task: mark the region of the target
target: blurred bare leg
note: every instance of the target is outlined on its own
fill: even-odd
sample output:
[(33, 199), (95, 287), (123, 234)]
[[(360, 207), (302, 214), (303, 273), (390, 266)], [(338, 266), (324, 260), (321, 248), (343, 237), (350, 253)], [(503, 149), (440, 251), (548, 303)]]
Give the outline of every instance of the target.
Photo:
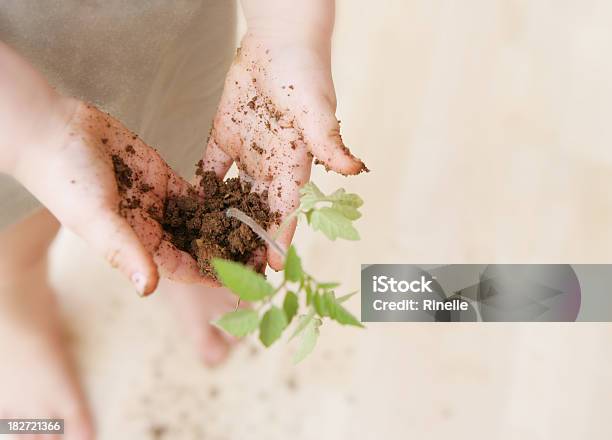
[(199, 356), (205, 364), (212, 367), (218, 365), (226, 359), (235, 340), (222, 333), (215, 327), (210, 324), (211, 321), (234, 309), (236, 305), (236, 296), (224, 288), (213, 288), (195, 284), (180, 284), (165, 280), (160, 280), (160, 291), (172, 305), (186, 334), (191, 340)]
[(64, 418), (66, 434), (60, 438), (67, 440), (88, 440), (93, 438), (90, 415), (72, 363), (65, 348), (54, 293), (47, 280), (47, 257), (48, 249), (59, 228), (59, 224), (48, 211), (43, 209), (14, 225), (0, 232), (0, 346), (4, 348), (0, 372), (0, 417), (21, 418)]

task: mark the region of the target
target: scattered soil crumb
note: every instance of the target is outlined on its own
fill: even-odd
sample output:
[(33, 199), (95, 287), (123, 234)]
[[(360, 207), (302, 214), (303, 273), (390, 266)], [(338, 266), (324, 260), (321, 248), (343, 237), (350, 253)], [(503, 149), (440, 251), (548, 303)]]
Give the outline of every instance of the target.
[(211, 399), (215, 399), (219, 396), (220, 392), (219, 388), (215, 386), (212, 386), (209, 390), (209, 396)]
[(160, 440), (166, 437), (167, 432), (168, 430), (166, 426), (160, 425), (153, 425), (150, 430), (151, 438), (154, 440)]
[(293, 377), (289, 377), (287, 380), (286, 385), (289, 391), (294, 392), (296, 391), (298, 386), (297, 383), (296, 379)]
[(141, 183), (139, 187), (140, 191), (141, 191), (144, 193), (151, 191), (153, 188), (152, 186), (146, 183)]

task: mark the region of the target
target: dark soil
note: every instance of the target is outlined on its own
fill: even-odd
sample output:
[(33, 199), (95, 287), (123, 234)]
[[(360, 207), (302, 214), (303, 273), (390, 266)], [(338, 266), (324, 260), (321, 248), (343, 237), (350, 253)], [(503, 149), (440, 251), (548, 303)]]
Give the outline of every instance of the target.
[(202, 198), (194, 192), (185, 196), (173, 197), (166, 200), (163, 217), (161, 223), (164, 230), (170, 235), (172, 243), (178, 248), (191, 254), (197, 262), (202, 275), (214, 277), (214, 271), (210, 263), (211, 258), (221, 258), (246, 263), (250, 260), (256, 250), (264, 245), (263, 241), (246, 225), (234, 218), (226, 217), (226, 208), (233, 207), (244, 212), (265, 229), (279, 217), (270, 211), (267, 201), (267, 192), (260, 194), (251, 191), (251, 186), (235, 178), (220, 181), (213, 172), (203, 172), (201, 182)]
[(112, 155), (112, 159), (114, 171), (118, 186), (120, 192), (125, 192), (125, 190), (131, 188), (133, 184), (133, 173), (131, 169), (124, 161), (120, 156), (116, 155)]
[[(161, 225), (166, 234), (166, 238), (179, 249), (188, 253), (195, 259), (202, 274), (215, 279), (215, 273), (209, 261), (213, 258), (221, 258), (244, 263), (249, 263), (257, 249), (264, 247), (264, 242), (249, 227), (238, 220), (226, 216), (226, 210), (231, 207), (237, 208), (249, 216), (265, 229), (273, 222), (278, 222), (278, 214), (270, 212), (267, 200), (268, 196), (267, 191), (260, 194), (251, 191), (251, 185), (235, 177), (222, 182), (214, 173), (201, 171), (201, 161), (198, 165), (197, 173), (201, 178), (199, 193), (195, 188), (191, 188), (186, 195), (168, 197), (165, 202), (163, 213), (149, 212)], [(127, 192), (133, 188), (138, 189), (137, 193), (146, 193), (152, 189), (148, 184), (139, 182), (139, 175), (132, 170), (119, 155), (112, 155), (112, 162), (119, 192), (122, 197), (119, 207), (120, 211), (142, 207), (138, 196)], [(127, 145), (126, 152), (131, 153), (134, 147)]]

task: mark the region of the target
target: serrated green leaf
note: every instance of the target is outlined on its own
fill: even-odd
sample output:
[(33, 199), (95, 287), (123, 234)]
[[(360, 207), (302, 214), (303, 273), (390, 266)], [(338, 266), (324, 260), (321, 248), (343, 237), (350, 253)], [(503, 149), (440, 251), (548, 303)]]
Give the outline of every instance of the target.
[(287, 291), (283, 303), (283, 309), (285, 313), (287, 321), (287, 324), (291, 323), (292, 319), (296, 315), (299, 305), (298, 297), (295, 293), (291, 291)]
[(343, 216), (352, 221), (359, 219), (361, 217), (361, 213), (353, 206), (347, 205), (340, 203), (334, 202), (331, 207), (343, 215)]
[(325, 197), (324, 193), (319, 189), (317, 185), (312, 182), (308, 182), (299, 191), (301, 196), (309, 196), (309, 195), (318, 199), (321, 199)]
[(359, 234), (356, 229), (352, 226), (351, 221), (334, 209), (330, 207), (323, 207), (323, 208), (313, 211), (310, 216), (310, 224), (315, 230), (319, 230), (325, 234), (332, 241), (339, 237), (347, 240), (359, 240)]
[(290, 246), (287, 252), (285, 261), (284, 274), (286, 280), (289, 281), (296, 282), (301, 280), (303, 276), (303, 271), (300, 257), (298, 256), (294, 246)]
[(236, 262), (220, 259), (213, 259), (212, 264), (222, 284), (231, 290), (242, 299), (246, 301), (257, 301), (273, 294), (274, 290), (273, 286), (260, 274), (241, 264)]
[(346, 190), (343, 188), (338, 188), (332, 193), (327, 196), (327, 199), (330, 200), (341, 200), (344, 195), (346, 194)]
[(352, 206), (359, 209), (363, 204), (363, 200), (357, 194), (353, 193), (346, 193), (345, 188), (340, 188), (333, 193), (326, 197), (328, 201), (337, 202), (348, 206)]
[(297, 351), (294, 356), (293, 361), (297, 364), (303, 360), (312, 352), (316, 345), (317, 340), (319, 335), (319, 328), (322, 322), (318, 319), (312, 319), (305, 327), (301, 337), (300, 344)]
[(290, 338), (290, 340), (294, 338), (301, 333), (311, 320), (315, 317), (315, 313), (316, 313), (314, 309), (310, 309), (308, 313), (305, 315), (301, 315), (299, 318), (299, 322), (296, 328)]
[(276, 340), (278, 340), (287, 325), (287, 320), (284, 311), (273, 305), (263, 316), (259, 326), (260, 330), (259, 337), (260, 341), (267, 347), (271, 346)]
[(226, 314), (216, 321), (213, 324), (230, 334), (236, 337), (243, 337), (255, 330), (258, 326), (259, 322), (259, 318), (256, 311), (249, 309), (240, 309)]
[(317, 202), (324, 200), (325, 196), (315, 184), (311, 182), (309, 182), (300, 189), (300, 210), (304, 211), (308, 211), (314, 208)]
[(332, 202), (331, 208), (346, 218), (352, 221), (361, 217), (361, 213), (357, 209), (363, 205), (363, 200), (357, 194), (351, 193), (346, 193), (344, 188), (338, 189), (329, 195), (326, 195), (315, 185), (311, 181), (300, 190), (301, 197), (299, 210), (305, 214), (309, 223), (313, 210), (317, 210), (315, 205), (319, 202)]

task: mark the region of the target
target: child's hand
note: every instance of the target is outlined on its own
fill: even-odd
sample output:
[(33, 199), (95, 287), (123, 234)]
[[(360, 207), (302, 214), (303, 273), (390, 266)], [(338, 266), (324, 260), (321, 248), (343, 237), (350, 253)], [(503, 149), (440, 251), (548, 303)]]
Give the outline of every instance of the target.
[(202, 282), (195, 261), (186, 253), (180, 251), (164, 239), (162, 228), (156, 219), (162, 217), (164, 201), (168, 195), (185, 192), (189, 186), (175, 175), (154, 149), (148, 146), (116, 120), (92, 106), (71, 100), (64, 100), (64, 107), (72, 106), (64, 123), (42, 136), (36, 136), (36, 141), (21, 149), (12, 174), (42, 202), (58, 219), (61, 223), (79, 235), (98, 252), (106, 256), (109, 262), (127, 275), (141, 294), (149, 294), (156, 288), (160, 272), (169, 278), (186, 282)]
[[(314, 44), (290, 43), (281, 38), (261, 38), (249, 33), (244, 39), (226, 78), (224, 90), (203, 161), (204, 170), (214, 170), (221, 178), (235, 161), (243, 178), (252, 181), (256, 190), (268, 190), (271, 210), (280, 212), (283, 219), (299, 204), (299, 188), (309, 180), (313, 156), (327, 168), (345, 175), (356, 174), (366, 169), (362, 161), (353, 156), (344, 145), (340, 136), (339, 123), (335, 116), (336, 102), (327, 50)], [(295, 228), (294, 222), (282, 231), (278, 241), (285, 248), (289, 247)], [(275, 269), (282, 269), (282, 257), (268, 248), (268, 262)], [(279, 225), (273, 225), (270, 232), (274, 233)]]

